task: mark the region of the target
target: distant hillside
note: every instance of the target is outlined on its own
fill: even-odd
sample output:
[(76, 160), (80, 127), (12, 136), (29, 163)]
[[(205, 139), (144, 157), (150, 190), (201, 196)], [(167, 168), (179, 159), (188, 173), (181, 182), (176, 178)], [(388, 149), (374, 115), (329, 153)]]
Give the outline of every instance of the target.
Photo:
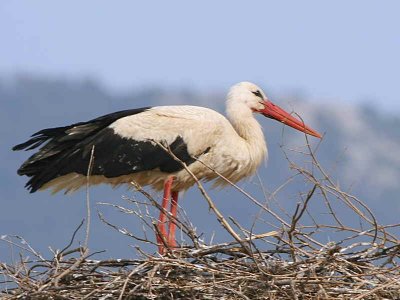
[[(150, 105), (187, 104), (208, 106), (223, 112), (226, 91), (216, 91), (212, 94), (189, 90), (173, 90), (161, 87), (150, 87), (121, 94), (113, 94), (92, 80), (80, 80), (47, 79), (25, 76), (14, 79), (0, 79), (0, 126), (2, 167), (0, 171), (0, 196), (1, 202), (0, 235), (12, 233), (23, 236), (35, 244), (44, 247), (41, 251), (47, 251), (45, 245), (62, 247), (85, 214), (82, 192), (67, 197), (63, 195), (50, 196), (46, 191), (30, 195), (24, 188), (25, 178), (17, 177), (16, 170), (28, 154), (11, 152), (11, 147), (27, 138), (33, 133), (43, 128), (59, 126), (88, 119), (117, 110)], [(400, 212), (400, 183), (400, 119), (373, 110), (367, 106), (361, 107), (339, 102), (331, 103), (301, 100), (294, 97), (274, 95), (273, 100), (283, 106), (296, 112), (310, 125), (326, 135), (317, 152), (320, 161), (343, 188), (365, 200), (385, 223), (397, 223)], [(269, 146), (269, 166), (260, 168), (260, 176), (268, 191), (276, 189), (291, 173), (280, 147), (282, 143), (290, 147), (298, 148), (304, 146), (304, 136), (290, 129), (285, 128), (280, 124), (260, 117)], [(210, 238), (215, 218), (208, 213), (207, 207), (195, 188), (185, 195), (182, 204), (187, 211), (193, 223)], [(94, 224), (92, 247), (96, 249), (109, 248), (107, 255), (130, 254), (130, 248), (122, 246), (133, 242), (112, 232), (97, 220)], [(248, 209), (246, 204), (235, 191), (214, 191), (213, 194), (226, 200), (218, 202), (222, 210), (246, 223), (257, 212)], [(107, 187), (96, 187), (92, 193), (93, 203), (100, 201), (119, 202), (122, 194), (131, 195), (124, 189), (113, 190)], [(278, 196), (284, 207), (293, 208), (294, 198), (304, 187), (301, 182), (296, 182)], [(126, 223), (133, 231), (137, 225), (134, 220), (107, 210), (106, 215)], [(262, 197), (256, 178), (242, 184), (243, 187)], [(0, 254), (4, 250), (0, 244)]]

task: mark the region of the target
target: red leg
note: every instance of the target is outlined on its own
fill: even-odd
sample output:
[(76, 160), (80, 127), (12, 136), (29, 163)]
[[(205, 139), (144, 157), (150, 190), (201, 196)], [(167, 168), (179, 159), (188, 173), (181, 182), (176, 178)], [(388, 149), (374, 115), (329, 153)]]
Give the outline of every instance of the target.
[[(176, 248), (177, 246), (175, 238), (176, 225), (172, 219), (171, 219), (169, 223), (169, 227), (168, 244), (171, 248)], [(179, 192), (172, 192), (172, 197), (170, 209), (170, 212), (175, 219), (177, 218), (178, 196)]]
[(165, 224), (167, 220), (167, 216), (164, 211), (167, 211), (168, 207), (168, 202), (170, 198), (171, 194), (171, 187), (173, 182), (173, 178), (171, 176), (164, 184), (164, 193), (162, 203), (162, 209), (164, 209), (160, 211), (159, 220), (157, 226), (161, 235), (157, 234), (156, 238), (157, 240), (159, 252), (160, 254), (164, 254), (165, 252), (164, 244), (163, 241), (163, 237), (168, 243), (167, 236), (166, 225)]

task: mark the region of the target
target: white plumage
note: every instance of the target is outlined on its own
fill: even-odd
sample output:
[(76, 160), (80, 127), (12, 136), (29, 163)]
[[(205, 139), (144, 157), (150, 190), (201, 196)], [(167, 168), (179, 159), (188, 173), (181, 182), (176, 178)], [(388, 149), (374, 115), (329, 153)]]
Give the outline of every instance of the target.
[[(226, 101), (227, 118), (217, 112), (207, 108), (194, 106), (162, 106), (124, 111), (108, 115), (86, 122), (79, 123), (64, 127), (45, 129), (35, 134), (32, 139), (13, 148), (17, 150), (35, 148), (46, 143), (40, 150), (26, 161), (19, 170), (19, 174), (31, 177), (27, 185), (33, 192), (39, 189), (51, 188), (56, 192), (60, 190), (73, 191), (86, 184), (86, 173), (91, 150), (94, 146), (94, 163), (90, 180), (91, 184), (108, 183), (115, 186), (134, 181), (143, 186), (149, 185), (158, 190), (164, 189), (163, 207), (167, 210), (167, 204), (172, 195), (171, 214), (176, 215), (178, 192), (190, 188), (195, 182), (191, 175), (161, 147), (158, 143), (168, 146), (175, 155), (183, 161), (197, 178), (203, 180), (215, 180), (214, 185), (226, 184), (211, 168), (231, 181), (236, 182), (253, 174), (267, 155), (267, 148), (261, 127), (254, 117), (254, 113), (260, 113), (309, 134), (320, 137), (318, 133), (270, 102), (261, 89), (252, 83), (242, 82), (232, 87)], [(168, 246), (175, 247), (175, 226), (171, 221), (169, 225)], [(167, 236), (165, 224), (167, 216), (161, 211), (159, 228), (162, 235)], [(160, 253), (165, 252), (164, 246), (160, 245)], [(160, 244), (162, 237), (157, 237)]]

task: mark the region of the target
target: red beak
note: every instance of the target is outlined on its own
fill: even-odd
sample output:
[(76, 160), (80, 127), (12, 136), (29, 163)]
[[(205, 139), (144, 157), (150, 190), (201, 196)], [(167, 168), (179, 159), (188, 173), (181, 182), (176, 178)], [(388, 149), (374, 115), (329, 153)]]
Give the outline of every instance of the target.
[(305, 125), (302, 121), (292, 116), (284, 110), (278, 106), (267, 100), (268, 101), (264, 101), (265, 109), (258, 111), (268, 118), (274, 119), (283, 123), (291, 127), (310, 135), (320, 138), (322, 137), (318, 132)]

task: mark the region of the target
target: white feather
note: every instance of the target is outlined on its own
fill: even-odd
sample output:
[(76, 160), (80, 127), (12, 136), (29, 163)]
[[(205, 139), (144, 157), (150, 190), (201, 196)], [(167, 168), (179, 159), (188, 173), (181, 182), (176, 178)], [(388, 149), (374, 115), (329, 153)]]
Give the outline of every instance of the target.
[[(139, 141), (152, 141), (172, 143), (178, 136), (182, 137), (187, 146), (190, 155), (196, 157), (200, 155), (201, 162), (197, 161), (189, 165), (189, 168), (198, 179), (209, 180), (217, 179), (214, 185), (222, 185), (227, 183), (219, 177), (207, 165), (231, 181), (235, 182), (253, 174), (267, 155), (267, 148), (261, 127), (253, 115), (253, 110), (260, 107), (259, 99), (251, 93), (255, 91), (263, 91), (253, 84), (244, 82), (234, 86), (228, 95), (227, 104), (227, 118), (215, 111), (207, 108), (194, 106), (164, 106), (154, 107), (141, 113), (121, 118), (116, 121), (109, 126), (115, 133), (124, 138)], [(91, 184), (108, 183), (116, 186), (134, 181), (143, 186), (149, 185), (158, 190), (163, 189), (165, 180), (171, 175), (175, 177), (172, 189), (177, 191), (186, 190), (196, 182), (185, 169), (169, 174), (156, 169), (113, 178), (107, 178), (101, 175), (91, 176)], [(51, 187), (56, 191), (63, 189), (73, 191), (86, 184), (86, 176), (74, 173), (54, 179), (41, 188)], [(208, 149), (207, 153), (203, 154)]]

